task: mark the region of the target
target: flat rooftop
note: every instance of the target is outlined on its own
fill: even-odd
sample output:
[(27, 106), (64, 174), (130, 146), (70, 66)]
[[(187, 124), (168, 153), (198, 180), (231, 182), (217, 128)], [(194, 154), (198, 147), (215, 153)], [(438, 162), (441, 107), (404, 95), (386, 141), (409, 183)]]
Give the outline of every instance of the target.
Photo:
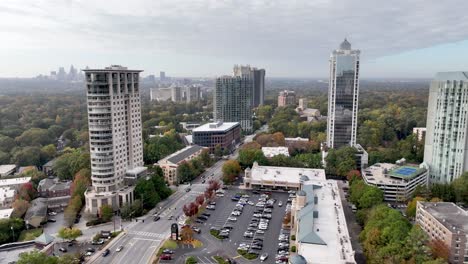
[(209, 123), (205, 124), (193, 129), (193, 132), (208, 132), (206, 131), (213, 132), (220, 132), (227, 131), (238, 125), (240, 126), (240, 123), (238, 122), (220, 122), (216, 123)]
[(427, 172), (426, 169), (417, 167), (418, 166), (406, 165), (400, 166), (395, 164), (387, 163), (377, 163), (363, 170), (363, 176), (367, 182), (375, 184), (406, 184), (407, 181), (412, 179), (422, 174)]
[(326, 180), (325, 171), (322, 169), (314, 169), (302, 168), (286, 167), (260, 166), (255, 162), (251, 169), (251, 178), (254, 180), (284, 182), (297, 183), (298, 185), (301, 181), (301, 177), (305, 179), (318, 181), (322, 181)]
[(17, 185), (23, 184), (29, 182), (31, 178), (32, 177), (20, 177), (20, 178), (2, 179), (0, 179), (0, 187), (6, 186)]
[(455, 204), (450, 202), (417, 202), (422, 205), (425, 210), (435, 218), (449, 230), (462, 230), (468, 234), (468, 212), (461, 208)]
[(184, 148), (162, 159), (165, 160), (166, 160), (174, 164), (176, 164), (186, 159), (195, 153), (205, 148), (197, 145), (192, 145)]
[(11, 173), (12, 171), (16, 170), (16, 165), (14, 164), (7, 164), (5, 165), (0, 165), (0, 175), (7, 174)]
[[(301, 243), (299, 254), (306, 258), (307, 263), (355, 263), (353, 250), (349, 233), (344, 214), (338, 187), (337, 181), (333, 180), (324, 180), (320, 181), (305, 181), (302, 190), (305, 191), (307, 204), (297, 214), (299, 222), (299, 233), (295, 235), (297, 242)], [(293, 207), (297, 206), (297, 197), (293, 202)], [(317, 204), (313, 203), (316, 196)]]
[(288, 157), (290, 156), (288, 147), (262, 147), (262, 151), (265, 156), (265, 157), (270, 158), (279, 155), (283, 155)]

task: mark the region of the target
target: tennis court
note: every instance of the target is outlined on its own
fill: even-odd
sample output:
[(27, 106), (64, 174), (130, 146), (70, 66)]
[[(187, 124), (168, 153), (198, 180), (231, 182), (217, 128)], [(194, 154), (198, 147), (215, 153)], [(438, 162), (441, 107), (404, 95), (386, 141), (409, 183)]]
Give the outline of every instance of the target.
[(402, 177), (410, 177), (414, 175), (418, 170), (418, 168), (403, 166), (404, 167), (400, 167), (392, 171), (391, 170), (391, 175)]

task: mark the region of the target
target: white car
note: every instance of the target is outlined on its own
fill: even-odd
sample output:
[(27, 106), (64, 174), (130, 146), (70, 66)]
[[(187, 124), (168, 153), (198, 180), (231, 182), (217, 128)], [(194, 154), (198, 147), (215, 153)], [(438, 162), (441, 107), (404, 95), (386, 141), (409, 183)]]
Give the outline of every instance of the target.
[(228, 217), (228, 221), (235, 221), (233, 222), (237, 221), (237, 218), (235, 217), (230, 216), (232, 217)]
[(88, 252), (87, 251), (85, 255), (88, 256), (90, 256), (94, 253), (89, 251)]
[(234, 211), (230, 214), (233, 216), (239, 216), (242, 214), (238, 211)]
[(255, 205), (254, 202), (250, 201), (248, 201), (248, 204), (252, 206)]
[(219, 197), (224, 197), (224, 194), (222, 193), (217, 193), (216, 196)]
[(123, 248), (123, 245), (119, 246), (116, 250), (116, 252), (120, 252)]
[(268, 226), (266, 225), (259, 225), (258, 229), (263, 230), (267, 230), (268, 228)]
[(255, 232), (258, 234), (265, 234), (265, 231), (264, 230), (260, 230), (260, 229)]
[(266, 260), (268, 257), (268, 253), (263, 253), (260, 257), (260, 259), (262, 262)]
[(283, 204), (283, 202), (281, 201), (279, 201), (278, 205), (280, 208)]

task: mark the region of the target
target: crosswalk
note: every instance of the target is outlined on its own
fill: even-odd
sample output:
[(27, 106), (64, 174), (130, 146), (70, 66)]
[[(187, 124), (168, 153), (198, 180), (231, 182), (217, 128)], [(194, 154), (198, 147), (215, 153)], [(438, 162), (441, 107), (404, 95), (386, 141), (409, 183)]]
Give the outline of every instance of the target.
[(147, 232), (141, 231), (131, 231), (127, 234), (142, 236), (157, 238), (162, 239), (167, 238), (167, 235), (158, 233)]
[(212, 259), (209, 257), (201, 256), (199, 256), (197, 257), (198, 261), (197, 263), (206, 264), (215, 264), (218, 262), (216, 262)]

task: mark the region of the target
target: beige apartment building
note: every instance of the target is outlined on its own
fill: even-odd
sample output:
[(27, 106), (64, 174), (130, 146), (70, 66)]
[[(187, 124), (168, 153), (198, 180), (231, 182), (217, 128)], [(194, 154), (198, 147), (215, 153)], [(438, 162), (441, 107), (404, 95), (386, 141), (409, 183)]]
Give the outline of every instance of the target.
[(196, 145), (192, 145), (184, 148), (158, 161), (156, 165), (160, 166), (163, 171), (164, 177), (167, 182), (172, 185), (177, 184), (179, 180), (178, 181), (177, 169), (182, 162), (187, 162), (197, 157), (205, 150), (210, 150), (207, 148)]
[(416, 219), (416, 223), (424, 230), (431, 240), (440, 240), (449, 248), (449, 263), (456, 264), (464, 264), (468, 263), (468, 212), (453, 203), (445, 202), (439, 202), (435, 203), (431, 202), (417, 202)]

